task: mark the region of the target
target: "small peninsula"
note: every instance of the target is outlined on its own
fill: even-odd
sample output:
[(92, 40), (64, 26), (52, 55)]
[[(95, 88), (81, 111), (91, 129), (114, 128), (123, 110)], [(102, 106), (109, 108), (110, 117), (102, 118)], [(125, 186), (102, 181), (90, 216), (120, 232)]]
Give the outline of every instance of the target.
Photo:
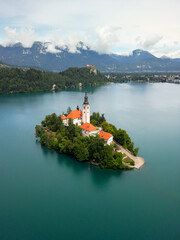
[(77, 109), (73, 111), (68, 106), (67, 112), (59, 116), (54, 113), (50, 115), (47, 115), (40, 125), (36, 125), (35, 130), (35, 137), (40, 139), (40, 143), (50, 149), (53, 149), (63, 154), (67, 154), (81, 162), (89, 162), (93, 165), (108, 169), (125, 169), (140, 168), (144, 163), (144, 159), (137, 156), (139, 148), (135, 148), (131, 139), (125, 130), (118, 129), (113, 125), (107, 122), (103, 114), (95, 112), (90, 116), (90, 105), (88, 100), (87, 91), (85, 94), (82, 110), (77, 105)]

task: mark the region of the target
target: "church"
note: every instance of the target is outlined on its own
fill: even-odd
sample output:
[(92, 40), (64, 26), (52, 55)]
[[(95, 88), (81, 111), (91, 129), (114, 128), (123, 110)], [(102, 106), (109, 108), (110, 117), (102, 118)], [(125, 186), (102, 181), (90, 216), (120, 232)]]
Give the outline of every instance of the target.
[(74, 124), (80, 126), (80, 127), (82, 130), (82, 135), (85, 136), (95, 136), (99, 133), (99, 137), (104, 139), (107, 144), (109, 145), (113, 142), (113, 138), (112, 134), (102, 131), (103, 130), (99, 127), (96, 127), (91, 124), (90, 121), (90, 105), (88, 99), (87, 92), (85, 92), (84, 102), (83, 103), (82, 108), (82, 112), (79, 108), (79, 106), (77, 106), (77, 109), (71, 112), (70, 113), (68, 116), (62, 115), (61, 118), (65, 126), (68, 126), (68, 122), (70, 118), (72, 119), (73, 123)]

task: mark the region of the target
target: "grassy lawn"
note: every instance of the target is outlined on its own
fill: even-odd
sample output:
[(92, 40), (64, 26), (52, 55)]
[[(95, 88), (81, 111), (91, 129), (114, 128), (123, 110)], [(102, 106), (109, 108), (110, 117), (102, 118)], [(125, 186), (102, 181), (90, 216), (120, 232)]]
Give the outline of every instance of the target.
[(123, 158), (123, 162), (128, 163), (133, 166), (135, 165), (135, 162), (131, 159), (128, 157), (124, 159)]

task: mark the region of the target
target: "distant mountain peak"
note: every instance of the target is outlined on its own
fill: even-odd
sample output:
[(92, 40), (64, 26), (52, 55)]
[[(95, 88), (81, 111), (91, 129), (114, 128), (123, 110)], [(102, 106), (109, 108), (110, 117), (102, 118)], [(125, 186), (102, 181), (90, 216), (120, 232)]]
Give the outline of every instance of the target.
[(170, 59), (170, 57), (168, 57), (165, 55), (164, 55), (160, 57), (162, 58), (160, 59)]
[(130, 54), (122, 55), (124, 54), (101, 54), (94, 50), (92, 50), (85, 44), (81, 41), (76, 44), (78, 45), (70, 46), (66, 45), (60, 46), (54, 44), (50, 42), (43, 42), (37, 41), (33, 43), (32, 47), (23, 47), (22, 43), (18, 43), (6, 47), (4, 46), (0, 46), (0, 61), (4, 62), (11, 65), (35, 67), (50, 71), (62, 71), (70, 67), (85, 67), (87, 64), (94, 65), (101, 71), (106, 72), (138, 72), (179, 71), (180, 73), (180, 59), (170, 59), (165, 57), (161, 58), (156, 57), (149, 52), (141, 49), (136, 49)]
[(146, 52), (144, 50), (140, 49), (137, 49), (133, 50), (133, 53), (138, 54), (139, 53)]
[(137, 49), (133, 51), (133, 56), (135, 57), (137, 57), (146, 58), (144, 59), (149, 58), (157, 58), (149, 52), (141, 49)]
[(9, 46), (13, 47), (23, 47), (23, 46), (21, 42), (18, 42)]
[(35, 45), (42, 46), (43, 44), (44, 43), (40, 41), (36, 41), (32, 44)]

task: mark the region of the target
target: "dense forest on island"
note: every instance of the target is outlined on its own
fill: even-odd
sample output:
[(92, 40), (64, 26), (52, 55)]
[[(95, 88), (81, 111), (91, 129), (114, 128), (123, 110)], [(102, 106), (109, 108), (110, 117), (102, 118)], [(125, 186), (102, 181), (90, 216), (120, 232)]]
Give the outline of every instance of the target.
[[(69, 121), (69, 126), (64, 126), (61, 119), (61, 116), (58, 116), (54, 113), (50, 115), (47, 115), (40, 125), (36, 125), (35, 130), (36, 128), (35, 136), (40, 139), (40, 143), (50, 149), (54, 149), (61, 153), (70, 155), (80, 162), (92, 161), (97, 164), (100, 168), (115, 169), (130, 169), (129, 166), (123, 163), (123, 154), (119, 152), (116, 152), (117, 145), (118, 144), (114, 143), (110, 146), (104, 143), (106, 142), (98, 136), (94, 137), (95, 136), (86, 137), (82, 136), (81, 132), (81, 128), (73, 124), (71, 118)], [(134, 145), (126, 131), (121, 129), (117, 130), (116, 127), (106, 122), (105, 116), (98, 113), (93, 113), (91, 117), (92, 117), (91, 121), (96, 121), (98, 125), (102, 126), (103, 129), (105, 129), (111, 133), (113, 132), (115, 138), (117, 143), (121, 144), (128, 149), (135, 155), (137, 155), (138, 149), (134, 149)], [(134, 165), (134, 161), (131, 161), (130, 165)], [(94, 117), (92, 116), (96, 116), (96, 120)]]
[(67, 88), (75, 88), (81, 86), (88, 86), (102, 84), (108, 82), (107, 78), (97, 70), (97, 74), (91, 73), (88, 68), (70, 68), (63, 72), (57, 73), (51, 72), (47, 72), (34, 69), (28, 69), (28, 70), (17, 68), (6, 69), (5, 67), (0, 70), (0, 94), (19, 93), (39, 92), (50, 91), (52, 90), (52, 87), (55, 83), (55, 90), (61, 90)]

